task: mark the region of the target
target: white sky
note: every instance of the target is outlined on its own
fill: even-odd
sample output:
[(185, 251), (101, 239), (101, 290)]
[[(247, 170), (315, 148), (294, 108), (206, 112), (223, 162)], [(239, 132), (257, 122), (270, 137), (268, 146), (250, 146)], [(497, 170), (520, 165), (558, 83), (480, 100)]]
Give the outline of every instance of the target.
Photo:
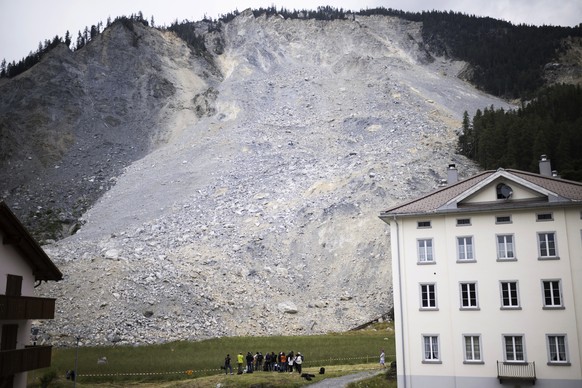
[(5, 59), (9, 62), (18, 61), (38, 49), (39, 42), (59, 36), (63, 38), (68, 29), (74, 42), (80, 30), (102, 21), (105, 26), (108, 17), (126, 16), (141, 11), (148, 22), (153, 14), (155, 25), (168, 25), (177, 19), (195, 21), (201, 20), (205, 15), (216, 20), (220, 15), (236, 10), (242, 11), (247, 8), (265, 8), (273, 5), (279, 8), (283, 6), (288, 9), (315, 9), (320, 5), (328, 5), (346, 10), (358, 10), (368, 8), (382, 7), (408, 11), (450, 10), (478, 16), (488, 16), (517, 24), (575, 26), (582, 23), (582, 0), (374, 0), (324, 0), (315, 2), (306, 0), (285, 0), (281, 1), (267, 0), (248, 0), (244, 1), (224, 0), (203, 1), (199, 0), (99, 0), (0, 0), (0, 60)]

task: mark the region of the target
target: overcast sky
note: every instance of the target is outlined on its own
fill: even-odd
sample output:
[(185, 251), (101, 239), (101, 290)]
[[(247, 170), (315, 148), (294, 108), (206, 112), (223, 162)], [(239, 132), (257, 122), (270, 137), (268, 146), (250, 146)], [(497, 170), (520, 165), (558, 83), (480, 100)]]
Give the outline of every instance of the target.
[(357, 10), (382, 6), (406, 11), (439, 10), (450, 10), (478, 16), (488, 16), (517, 24), (575, 26), (582, 23), (582, 0), (387, 0), (333, 0), (323, 1), (293, 0), (273, 1), (249, 0), (245, 1), (223, 0), (83, 0), (0, 0), (0, 60), (5, 59), (9, 62), (18, 61), (38, 49), (38, 44), (57, 35), (64, 37), (67, 29), (75, 41), (78, 31), (102, 21), (104, 25), (108, 17), (114, 19), (118, 16), (128, 15), (141, 11), (148, 22), (153, 15), (156, 25), (168, 25), (177, 19), (182, 20), (198, 21), (205, 16), (215, 19), (221, 15), (236, 10), (242, 11), (247, 8), (269, 7), (273, 5), (290, 9), (316, 9), (318, 5), (328, 5), (346, 10)]

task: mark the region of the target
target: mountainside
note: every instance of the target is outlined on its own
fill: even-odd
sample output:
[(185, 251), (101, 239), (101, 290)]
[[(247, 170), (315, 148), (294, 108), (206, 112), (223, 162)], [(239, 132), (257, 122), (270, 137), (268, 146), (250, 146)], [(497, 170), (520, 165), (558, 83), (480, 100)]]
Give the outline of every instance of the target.
[(423, 49), (420, 24), (386, 16), (357, 16), (352, 20), (323, 21), (257, 17), (247, 10), (220, 28), (205, 32), (203, 22), (199, 23), (209, 52), (199, 55), (173, 34), (132, 23), (115, 23), (82, 49), (71, 54), (65, 47), (51, 51), (38, 66), (0, 85), (1, 187), (3, 197), (19, 216), (38, 215), (71, 236), (43, 247), (65, 275), (63, 282), (39, 286), (39, 293), (57, 298), (56, 320), (42, 324), (43, 337), (55, 344), (69, 344), (71, 336), (82, 336), (84, 344), (145, 343), (226, 335), (315, 333), (344, 330), (386, 315), (392, 306), (389, 228), (378, 219), (379, 210), (433, 189), (445, 175), (447, 163), (457, 163), (462, 176), (476, 172), (474, 164), (455, 154), (456, 131), (460, 129), (463, 112), (488, 106), (509, 107), (502, 101), (482, 93), (456, 77), (465, 64), (435, 58)]

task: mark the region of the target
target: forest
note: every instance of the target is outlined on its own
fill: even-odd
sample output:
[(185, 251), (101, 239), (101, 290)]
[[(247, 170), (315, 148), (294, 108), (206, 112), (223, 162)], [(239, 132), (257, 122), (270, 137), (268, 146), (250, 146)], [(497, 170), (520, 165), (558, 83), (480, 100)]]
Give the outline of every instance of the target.
[(474, 160), (484, 169), (510, 168), (528, 171), (537, 172), (540, 155), (545, 154), (551, 159), (553, 167), (563, 179), (582, 181), (582, 87), (562, 84), (544, 88), (537, 93), (534, 99), (527, 103), (523, 102), (519, 109), (506, 111), (492, 107), (477, 111), (471, 121), (468, 112), (464, 114), (462, 133), (459, 137), (458, 152)]

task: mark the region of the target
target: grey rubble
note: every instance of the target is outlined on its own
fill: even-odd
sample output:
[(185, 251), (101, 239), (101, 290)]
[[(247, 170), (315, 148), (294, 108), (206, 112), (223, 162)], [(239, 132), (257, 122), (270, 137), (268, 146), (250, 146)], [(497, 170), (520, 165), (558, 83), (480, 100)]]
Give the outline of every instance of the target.
[[(172, 34), (135, 25), (131, 41), (123, 25), (116, 25), (85, 49), (67, 56), (74, 66), (97, 70), (87, 83), (99, 105), (90, 113), (81, 113), (79, 123), (93, 120), (103, 133), (128, 147), (135, 140), (142, 151), (130, 158), (121, 150), (117, 156), (87, 151), (85, 166), (104, 165), (101, 181), (110, 182), (83, 218), (84, 224), (76, 234), (44, 247), (65, 275), (63, 282), (41, 285), (40, 294), (57, 297), (56, 319), (40, 323), (44, 339), (56, 345), (72, 344), (72, 336), (82, 336), (84, 345), (139, 344), (240, 335), (311, 334), (346, 330), (385, 315), (392, 305), (390, 242), (387, 226), (377, 218), (383, 208), (434, 189), (451, 161), (457, 164), (463, 176), (476, 172), (475, 165), (454, 153), (462, 112), (490, 106), (507, 107), (506, 103), (478, 91), (457, 77), (465, 65), (429, 56), (420, 37), (420, 25), (389, 17), (357, 17), (353, 20), (320, 21), (257, 17), (246, 11), (217, 31), (205, 34), (210, 59), (203, 61)], [(122, 73), (112, 68), (107, 53), (126, 50), (133, 66)], [(77, 133), (74, 142), (98, 145), (99, 132), (93, 138)], [(106, 160), (127, 162), (114, 173), (108, 173)], [(62, 163), (59, 173), (72, 172), (72, 163)], [(148, 128), (148, 142), (138, 130), (141, 125)], [(115, 124), (113, 131), (97, 123), (103, 121)]]

